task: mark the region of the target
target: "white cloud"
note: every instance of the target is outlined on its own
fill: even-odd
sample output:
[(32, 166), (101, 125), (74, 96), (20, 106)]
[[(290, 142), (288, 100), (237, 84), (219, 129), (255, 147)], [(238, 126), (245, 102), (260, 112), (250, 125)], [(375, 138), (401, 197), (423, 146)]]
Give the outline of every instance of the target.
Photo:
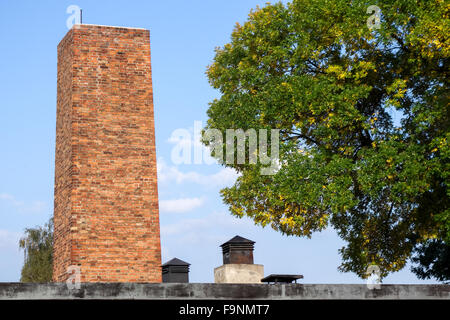
[(161, 236), (164, 237), (173, 238), (177, 236), (181, 236), (183, 240), (192, 243), (200, 243), (205, 241), (209, 242), (212, 241), (215, 243), (219, 240), (217, 239), (226, 241), (230, 237), (238, 233), (238, 231), (246, 231), (254, 225), (250, 220), (237, 218), (228, 213), (222, 212), (216, 212), (202, 218), (196, 218), (184, 219), (172, 224), (161, 225)]
[(32, 203), (28, 204), (22, 201), (17, 200), (13, 195), (6, 193), (0, 193), (0, 200), (2, 200), (7, 203), (8, 203), (16, 208), (19, 212), (24, 213), (39, 213), (44, 211), (46, 207), (46, 203), (42, 201), (33, 201)]
[(166, 164), (163, 158), (158, 158), (157, 164), (158, 174), (158, 181), (163, 182), (169, 182), (173, 181), (179, 184), (187, 182), (195, 183), (208, 186), (215, 186), (222, 187), (232, 185), (236, 179), (239, 175), (234, 169), (230, 168), (223, 168), (218, 172), (213, 174), (207, 175), (194, 171), (183, 172), (179, 170), (177, 166), (170, 166)]
[(42, 201), (34, 201), (31, 206), (27, 208), (28, 212), (36, 212), (34, 213), (43, 212), (45, 210), (46, 206), (46, 202)]
[(211, 223), (207, 219), (203, 218), (198, 218), (194, 219), (185, 219), (176, 223), (167, 225), (161, 225), (161, 234), (165, 236), (177, 235), (182, 234), (189, 231), (194, 232), (198, 231), (200, 229), (205, 229), (209, 227)]
[(171, 157), (172, 163), (179, 164), (205, 164), (209, 165), (219, 163), (210, 154), (210, 149), (201, 143), (201, 131), (203, 126), (201, 121), (194, 121), (194, 126), (186, 129), (182, 128), (175, 129), (171, 134), (167, 142), (174, 145), (171, 152)]
[(203, 198), (179, 198), (181, 199), (165, 200), (161, 200), (159, 203), (160, 211), (163, 212), (173, 212), (178, 213), (187, 212), (199, 207), (203, 205), (205, 201), (204, 200)]
[(9, 194), (3, 193), (1, 193), (0, 196), (0, 200), (3, 200), (8, 202), (17, 207), (19, 206), (23, 206), (24, 204), (24, 203), (15, 199), (15, 197)]
[(20, 237), (21, 239), (22, 234), (18, 232), (13, 232), (8, 230), (2, 229), (0, 229), (0, 248), (6, 248), (4, 247), (14, 248), (18, 248), (19, 242)]
[(172, 144), (176, 144), (182, 146), (191, 147), (195, 145), (196, 146), (202, 146), (201, 142), (194, 139), (191, 135), (192, 127), (191, 130), (183, 129), (177, 129), (173, 131), (171, 135), (167, 141), (168, 142)]

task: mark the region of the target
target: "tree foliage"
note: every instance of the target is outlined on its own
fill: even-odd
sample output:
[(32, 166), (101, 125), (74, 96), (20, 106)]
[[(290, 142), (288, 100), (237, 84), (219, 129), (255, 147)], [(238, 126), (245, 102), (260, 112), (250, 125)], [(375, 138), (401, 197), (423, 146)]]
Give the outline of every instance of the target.
[(417, 264), (412, 269), (420, 279), (427, 279), (434, 278), (440, 281), (450, 282), (450, 246), (443, 241), (433, 239), (417, 246), (414, 250), (415, 255), (413, 256), (412, 261)]
[[(253, 10), (244, 24), (236, 24), (229, 43), (217, 49), (213, 62), (206, 70), (211, 86), (221, 91), (221, 96), (210, 103), (206, 129), (215, 128), (223, 132), (227, 129), (280, 129), (280, 169), (273, 175), (260, 175), (260, 165), (226, 164), (241, 173), (234, 186), (222, 190), (223, 199), (233, 215), (251, 217), (258, 225), (268, 225), (285, 234), (310, 237), (312, 233), (332, 226), (347, 245), (340, 250), (342, 258), (341, 271), (354, 272), (363, 278), (369, 265), (377, 263), (383, 276), (403, 268), (410, 257), (414, 247), (431, 239), (439, 239), (450, 244), (449, 171), (449, 110), (448, 105), (449, 5), (439, 0), (365, 1), (295, 0), (287, 4), (278, 3)], [(381, 8), (380, 29), (369, 29), (366, 22), (370, 15), (365, 12), (370, 4)]]
[(43, 227), (29, 228), (25, 229), (25, 236), (21, 238), (19, 244), (20, 248), (24, 249), (24, 265), (21, 272), (21, 282), (48, 282), (52, 281), (52, 266), (53, 244), (53, 219), (51, 219)]

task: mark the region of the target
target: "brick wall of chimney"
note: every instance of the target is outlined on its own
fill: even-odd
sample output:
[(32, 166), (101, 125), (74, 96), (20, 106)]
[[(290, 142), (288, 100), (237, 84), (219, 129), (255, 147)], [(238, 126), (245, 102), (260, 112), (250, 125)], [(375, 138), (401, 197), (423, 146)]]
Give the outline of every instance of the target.
[(81, 282), (161, 282), (161, 260), (154, 125), (153, 97), (151, 71), (149, 30), (86, 25), (75, 25), (58, 45), (58, 75), (54, 208), (54, 252), (53, 281), (64, 281), (68, 278), (67, 268), (73, 265), (81, 267)]

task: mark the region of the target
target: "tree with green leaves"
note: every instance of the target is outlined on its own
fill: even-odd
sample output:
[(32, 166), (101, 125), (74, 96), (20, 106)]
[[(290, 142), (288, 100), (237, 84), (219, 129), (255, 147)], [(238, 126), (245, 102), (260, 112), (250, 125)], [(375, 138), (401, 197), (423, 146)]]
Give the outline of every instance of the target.
[(420, 244), (414, 248), (414, 255), (411, 260), (415, 265), (411, 270), (421, 279), (429, 279), (434, 278), (439, 281), (450, 283), (450, 245), (441, 240), (433, 239), (421, 244)]
[[(236, 24), (229, 43), (216, 49), (214, 60), (207, 70), (207, 75), (212, 86), (220, 91), (220, 97), (212, 101), (207, 112), (209, 118), (205, 130), (214, 128), (224, 132), (228, 129), (280, 129), (279, 169), (272, 175), (260, 175), (262, 163), (252, 164), (223, 163), (241, 173), (234, 186), (223, 189), (221, 193), (232, 214), (238, 217), (249, 216), (257, 224), (271, 227), (285, 234), (310, 237), (314, 233), (332, 226), (347, 245), (339, 250), (343, 260), (339, 270), (365, 277), (368, 266), (375, 264), (379, 266), (382, 277), (403, 268), (410, 259), (414, 250), (434, 240), (450, 245), (449, 168), (450, 111), (448, 107), (449, 7), (443, 0), (360, 1), (294, 0), (287, 4), (278, 3), (253, 10), (244, 24)], [(379, 7), (380, 23), (375, 26), (374, 12), (368, 12), (369, 4)]]
[(52, 281), (52, 266), (53, 244), (53, 219), (51, 218), (43, 227), (29, 228), (25, 229), (25, 236), (21, 238), (19, 244), (20, 248), (24, 249), (24, 265), (21, 272), (21, 282), (48, 282)]

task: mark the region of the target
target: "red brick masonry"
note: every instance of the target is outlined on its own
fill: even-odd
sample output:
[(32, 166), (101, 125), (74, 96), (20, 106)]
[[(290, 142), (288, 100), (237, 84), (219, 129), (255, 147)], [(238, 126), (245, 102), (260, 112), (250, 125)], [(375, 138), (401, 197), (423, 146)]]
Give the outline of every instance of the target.
[(68, 278), (67, 269), (70, 265), (81, 266), (81, 282), (161, 282), (161, 260), (154, 126), (153, 95), (151, 73), (149, 30), (89, 25), (75, 25), (58, 45), (58, 76), (54, 208), (54, 248), (53, 281), (64, 281)]

